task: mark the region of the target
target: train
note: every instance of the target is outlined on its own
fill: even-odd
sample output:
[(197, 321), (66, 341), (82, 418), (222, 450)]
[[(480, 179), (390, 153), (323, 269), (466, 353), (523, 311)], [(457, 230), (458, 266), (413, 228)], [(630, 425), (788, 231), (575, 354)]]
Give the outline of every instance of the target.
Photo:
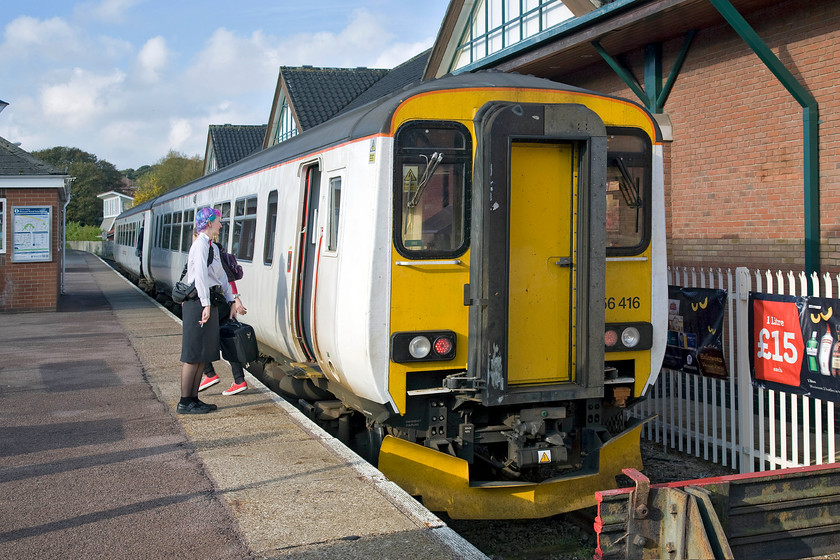
[(623, 467), (641, 468), (640, 437), (643, 420), (630, 419), (624, 409), (643, 399), (659, 372), (667, 337), (667, 296), (662, 135), (652, 114), (634, 102), (530, 76), (481, 71), (416, 83), (123, 212), (115, 221), (115, 261), (152, 296), (165, 303), (186, 262), (196, 209), (209, 206), (220, 209), (223, 225), (219, 241), (240, 263), (245, 275), (237, 284), (260, 345), (260, 362), (251, 365), (312, 417), (332, 426), (343, 439), (358, 440), (378, 469), (430, 509), (457, 519), (542, 518), (595, 505), (594, 492), (614, 487)]

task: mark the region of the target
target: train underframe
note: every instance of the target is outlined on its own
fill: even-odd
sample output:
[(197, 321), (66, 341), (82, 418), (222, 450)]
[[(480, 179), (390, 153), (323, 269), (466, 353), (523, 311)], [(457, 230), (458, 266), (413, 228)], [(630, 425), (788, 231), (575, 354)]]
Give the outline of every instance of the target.
[(607, 386), (606, 398), (488, 407), (463, 390), (463, 373), (446, 378), (439, 388), (410, 391), (405, 413), (399, 416), (359, 402), (349, 406), (349, 396), (341, 394), (314, 371), (307, 371), (294, 365), (271, 363), (264, 370), (262, 377), (277, 390), (294, 401), (303, 412), (372, 463), (397, 484), (420, 499), (431, 511), (444, 511), (452, 518), (484, 519), (545, 517), (594, 505), (595, 491), (617, 487), (615, 477), (624, 468), (642, 468), (639, 443), (642, 421), (627, 421), (623, 412), (626, 400), (614, 397), (626, 393)]

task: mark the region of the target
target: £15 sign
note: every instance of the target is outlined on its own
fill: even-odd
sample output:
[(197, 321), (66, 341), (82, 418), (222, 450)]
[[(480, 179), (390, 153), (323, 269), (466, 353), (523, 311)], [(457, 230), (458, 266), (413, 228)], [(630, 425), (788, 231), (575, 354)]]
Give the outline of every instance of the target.
[(753, 301), (754, 323), (753, 341), (755, 378), (798, 387), (800, 383), (800, 376), (804, 347), (798, 309), (794, 302), (766, 301), (757, 299)]

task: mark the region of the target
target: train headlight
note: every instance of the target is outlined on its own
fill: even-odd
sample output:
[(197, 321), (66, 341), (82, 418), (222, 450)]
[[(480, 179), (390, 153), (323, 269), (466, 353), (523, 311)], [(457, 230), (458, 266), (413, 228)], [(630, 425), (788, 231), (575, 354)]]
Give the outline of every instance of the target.
[(621, 340), (623, 345), (628, 348), (635, 348), (639, 344), (640, 340), (640, 334), (638, 329), (632, 326), (624, 329), (621, 334)]
[(437, 361), (446, 361), (454, 359), (456, 352), (456, 345), (457, 335), (452, 331), (416, 331), (414, 332), (400, 332), (392, 334), (391, 343), (391, 359), (397, 363)]
[(430, 340), (424, 336), (415, 336), (410, 342), (408, 347), (409, 353), (414, 359), (420, 360), (428, 356), (432, 348)]
[(651, 349), (653, 342), (653, 328), (651, 323), (637, 322), (635, 323), (614, 323), (605, 325), (604, 337), (605, 351), (610, 352), (633, 351), (647, 350)]

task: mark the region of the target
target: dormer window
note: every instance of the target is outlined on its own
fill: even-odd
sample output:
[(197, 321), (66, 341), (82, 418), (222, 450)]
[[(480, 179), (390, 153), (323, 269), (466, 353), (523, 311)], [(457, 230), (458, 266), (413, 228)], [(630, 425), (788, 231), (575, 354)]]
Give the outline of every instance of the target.
[(277, 125), (273, 144), (277, 144), (290, 138), (298, 134), (297, 127), (289, 105), (287, 99), (284, 97)]

